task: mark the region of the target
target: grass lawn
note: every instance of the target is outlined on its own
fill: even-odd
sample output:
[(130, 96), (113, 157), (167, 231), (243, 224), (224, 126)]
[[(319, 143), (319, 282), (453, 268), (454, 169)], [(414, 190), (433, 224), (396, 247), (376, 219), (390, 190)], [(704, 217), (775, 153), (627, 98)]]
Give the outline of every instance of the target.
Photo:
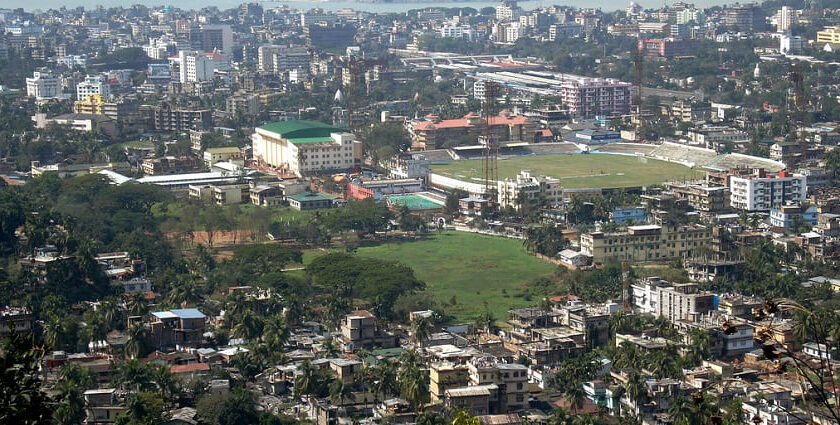
[[(695, 179), (704, 177), (704, 172), (681, 165), (664, 161), (622, 155), (600, 154), (554, 154), (534, 156), (498, 159), (499, 178), (514, 177), (520, 170), (527, 169), (538, 175), (552, 176), (561, 179), (563, 186), (569, 188), (599, 188), (628, 187), (657, 184), (671, 180)], [(432, 164), (433, 172), (457, 178), (482, 181), (481, 160), (464, 160), (446, 163)]]
[[(413, 268), (416, 276), (427, 283), (427, 291), (433, 293), (445, 307), (446, 313), (455, 317), (456, 321), (472, 321), (483, 311), (485, 301), (495, 317), (501, 321), (506, 320), (508, 309), (532, 305), (537, 301), (526, 301), (524, 286), (536, 278), (552, 273), (556, 266), (527, 254), (522, 247), (522, 241), (461, 232), (445, 232), (440, 234), (431, 232), (427, 239), (358, 248), (358, 255), (399, 261)], [(456, 305), (448, 305), (454, 296)]]

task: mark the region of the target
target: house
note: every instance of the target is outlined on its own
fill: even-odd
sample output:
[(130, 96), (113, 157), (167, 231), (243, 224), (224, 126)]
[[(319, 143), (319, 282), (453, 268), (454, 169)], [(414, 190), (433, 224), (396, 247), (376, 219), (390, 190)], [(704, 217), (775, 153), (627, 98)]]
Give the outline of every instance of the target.
[(385, 348), (399, 347), (399, 338), (377, 327), (376, 318), (368, 310), (358, 310), (346, 315), (341, 325), (341, 342), (343, 343), (345, 351), (352, 352), (362, 348), (378, 347)]
[(319, 193), (306, 191), (286, 197), (290, 206), (295, 209), (300, 210), (306, 210), (325, 209), (332, 208), (333, 204), (333, 199)]
[(85, 424), (106, 425), (113, 424), (120, 415), (125, 411), (125, 407), (121, 403), (117, 396), (117, 390), (113, 388), (107, 389), (98, 389), (86, 390), (84, 393), (86, 416), (84, 422)]
[(241, 148), (235, 147), (225, 147), (209, 148), (204, 151), (203, 155), (203, 159), (206, 166), (209, 167), (216, 163), (225, 161), (237, 163), (241, 166), (243, 157)]
[(189, 308), (185, 309), (176, 309), (151, 313), (151, 319), (148, 325), (150, 332), (150, 339), (153, 345), (158, 349), (180, 345), (194, 345), (201, 342), (205, 327), (205, 315), (195, 308)]
[(580, 252), (569, 249), (565, 249), (559, 252), (558, 256), (561, 261), (566, 264), (576, 268), (585, 267), (591, 265), (591, 257), (585, 255)]
[(612, 221), (619, 224), (623, 224), (628, 222), (637, 223), (645, 223), (647, 214), (645, 208), (640, 206), (634, 207), (620, 207), (613, 210), (610, 214)]
[(4, 336), (11, 331), (18, 333), (30, 332), (34, 330), (37, 322), (36, 323), (35, 317), (27, 307), (5, 307), (0, 312), (0, 337)]

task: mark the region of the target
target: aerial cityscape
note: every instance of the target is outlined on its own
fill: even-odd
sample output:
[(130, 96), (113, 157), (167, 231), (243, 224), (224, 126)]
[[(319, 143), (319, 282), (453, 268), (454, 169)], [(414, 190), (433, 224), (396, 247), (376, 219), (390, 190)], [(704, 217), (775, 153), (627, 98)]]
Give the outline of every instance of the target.
[(623, 2), (554, 4), (549, 2), (401, 0), (159, 2), (130, 0), (10, 2), (0, 2), (0, 425), (812, 425), (840, 425), (840, 0), (773, 0), (749, 3)]

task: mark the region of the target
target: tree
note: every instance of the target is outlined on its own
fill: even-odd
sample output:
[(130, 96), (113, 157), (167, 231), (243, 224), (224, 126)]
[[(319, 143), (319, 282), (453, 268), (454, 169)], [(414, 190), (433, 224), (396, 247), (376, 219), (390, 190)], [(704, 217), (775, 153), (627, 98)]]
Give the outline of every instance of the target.
[(451, 215), (455, 215), (459, 213), (460, 209), (459, 203), (460, 199), (468, 197), (469, 195), (468, 193), (460, 189), (455, 189), (448, 193), (447, 194), (444, 207), (447, 213)]
[(153, 393), (145, 392), (141, 392), (129, 395), (126, 404), (126, 410), (119, 416), (115, 422), (116, 425), (156, 425), (162, 422), (163, 400)]
[(430, 336), (430, 329), (431, 325), (428, 317), (424, 316), (417, 316), (412, 320), (411, 325), (411, 332), (412, 338), (417, 346), (421, 346)]
[(149, 348), (149, 331), (141, 324), (137, 324), (129, 328), (128, 333), (128, 338), (125, 345), (125, 352), (133, 359), (145, 356), (148, 352)]
[(7, 335), (3, 351), (0, 351), (0, 407), (0, 423), (32, 425), (51, 424), (51, 418), (50, 399), (42, 389), (40, 378), (40, 364), (45, 352), (44, 348), (35, 345), (31, 335), (25, 335), (12, 332)]
[(396, 123), (386, 122), (384, 123), (378, 123), (369, 128), (363, 138), (363, 145), (367, 155), (371, 158), (374, 164), (378, 163), (381, 160), (387, 159), (395, 155), (408, 149), (411, 145), (411, 137), (406, 128)]
[(329, 386), (329, 392), (330, 400), (334, 403), (339, 405), (343, 405), (344, 401), (351, 399), (352, 395), (352, 389), (341, 379), (334, 379)]

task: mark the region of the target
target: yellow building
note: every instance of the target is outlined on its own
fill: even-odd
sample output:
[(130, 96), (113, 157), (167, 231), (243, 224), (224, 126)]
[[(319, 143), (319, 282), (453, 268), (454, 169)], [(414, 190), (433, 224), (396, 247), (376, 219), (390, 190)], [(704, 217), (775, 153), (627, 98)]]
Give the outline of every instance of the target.
[(625, 261), (637, 262), (654, 261), (659, 261), (690, 256), (695, 252), (708, 246), (711, 240), (711, 228), (700, 225), (674, 226), (646, 225), (628, 226), (627, 230), (616, 232), (592, 232), (582, 234), (580, 242), (582, 254), (592, 257), (594, 263), (602, 263)]
[(824, 30), (816, 32), (816, 42), (819, 46), (825, 43), (837, 44), (840, 43), (840, 27), (834, 26), (830, 26), (823, 29)]
[(74, 104), (74, 112), (78, 114), (84, 114), (105, 115), (115, 120), (118, 119), (118, 105), (113, 102), (109, 102), (102, 96), (97, 94), (93, 94), (82, 100), (76, 101)]

